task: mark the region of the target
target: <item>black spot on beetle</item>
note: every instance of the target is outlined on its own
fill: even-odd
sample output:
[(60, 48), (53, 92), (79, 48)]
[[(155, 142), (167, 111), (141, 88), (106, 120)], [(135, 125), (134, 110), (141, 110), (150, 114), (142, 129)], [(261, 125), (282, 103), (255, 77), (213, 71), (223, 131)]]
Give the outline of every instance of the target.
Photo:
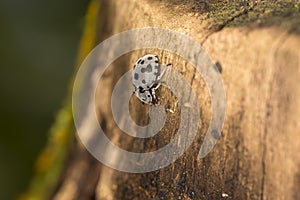
[(135, 64), (133, 68), (135, 69), (136, 65)]
[(155, 88), (159, 85), (156, 83), (155, 82), (151, 88), (150, 88), (153, 93), (154, 93), (154, 88)]
[(141, 81), (143, 82), (141, 83), (146, 84), (146, 81), (144, 80)]
[(144, 64), (144, 60), (143, 61), (142, 59), (141, 64)]
[(139, 91), (140, 93), (144, 93), (146, 91), (141, 87), (139, 87)]
[(146, 68), (147, 73), (148, 72), (152, 72), (152, 68), (151, 64), (148, 64)]
[(158, 60), (155, 60), (155, 63), (158, 63)]
[(146, 59), (151, 60), (154, 58), (151, 56), (150, 56)]
[(136, 72), (134, 75), (134, 79), (137, 80), (138, 80), (139, 76)]
[(141, 68), (141, 72), (143, 73), (147, 70), (145, 68)]

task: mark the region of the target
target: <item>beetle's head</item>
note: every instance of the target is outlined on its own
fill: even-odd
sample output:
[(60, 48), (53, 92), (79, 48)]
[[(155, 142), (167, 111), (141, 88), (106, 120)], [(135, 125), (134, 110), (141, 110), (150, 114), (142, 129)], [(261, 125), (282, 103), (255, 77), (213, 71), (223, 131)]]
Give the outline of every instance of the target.
[(143, 102), (147, 104), (148, 104), (152, 103), (153, 99), (151, 94), (150, 91), (146, 90), (143, 92), (135, 91), (135, 95)]

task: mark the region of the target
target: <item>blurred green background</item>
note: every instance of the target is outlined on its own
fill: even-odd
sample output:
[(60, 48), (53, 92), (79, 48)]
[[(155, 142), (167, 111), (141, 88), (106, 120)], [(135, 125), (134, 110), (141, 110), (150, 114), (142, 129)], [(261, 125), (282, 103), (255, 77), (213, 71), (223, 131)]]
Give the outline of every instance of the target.
[(88, 4), (88, 0), (29, 0), (25, 1), (19, 0), (0, 0), (0, 7), (0, 123), (0, 199), (16, 199), (23, 192), (27, 189), (33, 172), (33, 168), (35, 160), (47, 140), (47, 133), (53, 122), (56, 112), (61, 108), (63, 101), (67, 95), (69, 82), (74, 69), (80, 37), (83, 29), (85, 12)]

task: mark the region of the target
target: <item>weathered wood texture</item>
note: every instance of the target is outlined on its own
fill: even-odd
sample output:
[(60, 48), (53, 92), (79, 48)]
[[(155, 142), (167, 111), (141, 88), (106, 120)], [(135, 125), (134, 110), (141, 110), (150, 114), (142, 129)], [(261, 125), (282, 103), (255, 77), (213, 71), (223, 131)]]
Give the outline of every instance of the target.
[[(163, 51), (153, 50), (162, 58), (164, 63), (172, 63), (173, 67), (189, 80), (199, 100), (201, 119), (199, 126), (197, 139), (184, 155), (168, 167), (152, 172), (141, 174), (133, 174), (121, 172), (105, 167), (92, 158), (80, 145), (75, 144), (61, 182), (53, 196), (54, 199), (99, 199), (103, 200), (124, 199), (262, 199), (299, 199), (300, 195), (300, 92), (300, 36), (296, 29), (300, 21), (291, 24), (284, 21), (263, 25), (257, 21), (241, 26), (226, 27), (226, 24), (214, 27), (215, 22), (210, 19), (204, 19), (203, 8), (194, 10), (191, 1), (169, 4), (165, 1), (129, 0), (103, 1), (98, 21), (105, 20), (99, 28), (99, 42), (113, 34), (133, 28), (152, 26), (171, 29), (188, 35), (201, 44), (214, 60), (219, 62), (222, 67), (221, 76), (224, 82), (227, 98), (226, 118), (222, 135), (212, 152), (202, 160), (197, 160), (197, 155), (211, 116), (210, 109), (211, 104), (209, 94), (200, 74), (196, 74), (191, 65), (177, 56)], [(143, 141), (133, 139), (121, 133), (113, 121), (110, 109), (110, 96), (114, 84), (123, 73), (127, 71), (144, 51), (138, 51), (120, 58), (106, 72), (100, 83), (105, 85), (97, 94), (97, 103), (99, 123), (103, 125), (106, 133), (110, 139), (123, 148), (131, 151), (140, 152), (165, 145), (174, 135), (178, 126), (180, 112), (169, 113), (165, 127), (157, 137)], [(139, 103), (137, 99), (131, 98), (131, 104), (134, 108), (131, 115), (141, 124), (147, 123), (148, 118), (144, 112), (148, 107)], [(176, 109), (176, 100), (166, 88), (160, 88), (159, 93), (161, 104)]]

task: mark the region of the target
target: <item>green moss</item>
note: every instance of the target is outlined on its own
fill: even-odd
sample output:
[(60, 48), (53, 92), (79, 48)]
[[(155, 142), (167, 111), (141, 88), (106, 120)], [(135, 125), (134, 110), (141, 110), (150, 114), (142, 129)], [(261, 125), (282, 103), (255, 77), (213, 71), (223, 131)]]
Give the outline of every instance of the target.
[(71, 139), (73, 136), (72, 117), (71, 106), (68, 105), (60, 111), (56, 117), (56, 121), (52, 128), (51, 128), (47, 145), (44, 149), (40, 154), (36, 162), (35, 167), (36, 174), (31, 183), (30, 189), (27, 194), (22, 195), (20, 199), (30, 199), (34, 200), (47, 199), (54, 186), (59, 178), (61, 172), (66, 155), (67, 150), (69, 146)]
[(299, 23), (300, 13), (300, 1), (291, 0), (263, 1), (252, 1), (208, 1), (209, 7), (206, 17), (203, 19), (212, 19), (214, 23), (217, 27), (234, 26), (241, 26), (246, 25), (253, 22), (258, 22), (260, 26), (268, 25), (285, 22), (289, 23), (291, 18), (294, 24), (295, 22)]
[[(48, 141), (46, 146), (37, 159), (35, 166), (35, 173), (28, 191), (20, 196), (19, 199), (24, 200), (42, 200), (49, 199), (51, 194), (58, 182), (62, 172), (67, 154), (75, 132), (74, 129), (72, 111), (71, 98), (73, 81), (71, 81), (69, 94), (64, 106), (57, 115), (55, 122), (50, 130)], [(78, 67), (84, 58), (91, 50), (94, 46), (96, 35), (97, 20), (100, 1), (98, 0), (92, 0), (89, 6), (86, 17), (85, 27), (81, 41), (78, 56)]]
[(214, 30), (219, 30), (224, 27), (229, 26), (244, 26), (254, 22), (258, 22), (259, 26), (263, 26), (276, 25), (284, 23), (289, 24), (295, 28), (295, 22), (299, 27), (300, 21), (300, 0), (224, 0), (155, 0), (158, 2), (164, 2), (170, 11), (171, 10), (176, 7), (180, 7), (181, 12), (186, 13), (193, 12), (201, 14), (205, 17), (202, 18), (203, 21), (208, 20), (213, 23), (209, 26)]

